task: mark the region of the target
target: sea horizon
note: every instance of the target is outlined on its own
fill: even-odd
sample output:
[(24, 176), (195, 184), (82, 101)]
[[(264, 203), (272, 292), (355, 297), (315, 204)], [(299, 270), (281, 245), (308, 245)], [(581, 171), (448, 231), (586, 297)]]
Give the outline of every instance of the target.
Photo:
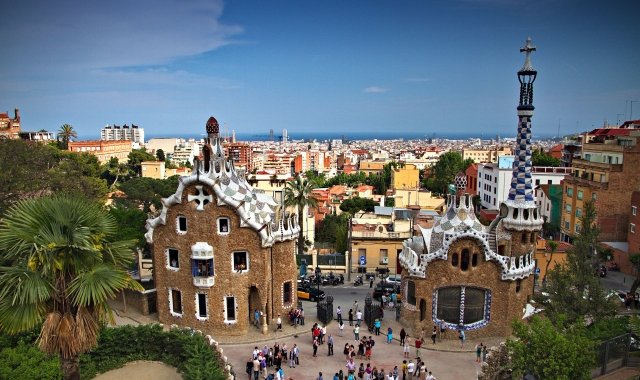
[[(499, 137), (502, 139), (515, 139), (515, 134), (481, 133), (456, 132), (444, 133), (386, 132), (353, 132), (349, 133), (331, 132), (303, 132), (297, 133), (288, 133), (288, 141), (311, 141), (315, 140), (319, 141), (338, 140), (343, 139), (348, 140), (419, 140), (438, 139), (459, 140), (476, 139), (491, 140)], [(206, 133), (153, 133), (145, 134), (145, 141), (156, 138), (166, 138), (201, 139), (205, 137)], [(269, 134), (249, 133), (236, 133), (236, 141), (271, 141)], [(532, 139), (551, 139), (557, 136), (550, 134), (532, 135)], [(281, 141), (282, 133), (274, 133), (273, 142)], [(100, 139), (100, 134), (88, 136), (91, 139)], [(224, 137), (230, 137), (232, 134), (220, 134)]]

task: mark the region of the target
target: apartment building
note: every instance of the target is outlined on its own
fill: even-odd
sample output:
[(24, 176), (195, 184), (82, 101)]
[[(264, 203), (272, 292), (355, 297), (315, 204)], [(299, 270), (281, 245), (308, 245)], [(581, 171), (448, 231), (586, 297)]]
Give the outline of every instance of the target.
[(580, 222), (585, 201), (592, 199), (595, 203), (601, 241), (625, 241), (629, 228), (629, 202), (632, 192), (640, 188), (640, 178), (638, 169), (640, 165), (640, 145), (637, 141), (640, 137), (640, 129), (620, 128), (599, 128), (582, 135), (582, 149), (581, 158), (572, 158), (573, 169), (572, 174), (565, 177), (564, 182), (562, 209), (561, 237), (564, 241), (571, 242), (575, 234), (580, 232), (581, 227)]

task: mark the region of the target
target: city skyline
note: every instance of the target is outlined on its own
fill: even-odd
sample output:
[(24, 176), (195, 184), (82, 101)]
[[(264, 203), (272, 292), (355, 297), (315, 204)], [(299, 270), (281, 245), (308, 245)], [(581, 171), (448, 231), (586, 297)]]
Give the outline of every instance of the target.
[(4, 94), (0, 112), (20, 107), (23, 129), (56, 131), (62, 123), (72, 124), (81, 138), (96, 136), (105, 124), (135, 124), (144, 128), (149, 136), (199, 132), (203, 120), (213, 114), (230, 133), (267, 135), (270, 128), (277, 132), (287, 129), (292, 137), (317, 131), (350, 134), (403, 131), (410, 135), (472, 133), (510, 137), (515, 133), (518, 84), (516, 74), (524, 59), (518, 50), (530, 35), (538, 49), (532, 56), (533, 65), (540, 73), (536, 83), (533, 135), (565, 135), (640, 116), (640, 72), (634, 34), (629, 31), (640, 3), (622, 0), (614, 6), (591, 2), (568, 1), (531, 4), (524, 1), (455, 1), (445, 2), (354, 2), (350, 3), (246, 2), (117, 2), (89, 4), (82, 2), (16, 2), (2, 12), (0, 39), (8, 55), (0, 65), (0, 85)]

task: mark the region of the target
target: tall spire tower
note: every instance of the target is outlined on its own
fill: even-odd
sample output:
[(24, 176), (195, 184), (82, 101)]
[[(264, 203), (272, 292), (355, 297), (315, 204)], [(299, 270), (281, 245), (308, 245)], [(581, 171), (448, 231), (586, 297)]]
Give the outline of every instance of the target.
[(510, 189), (507, 201), (501, 207), (501, 214), (504, 218), (505, 227), (517, 230), (535, 231), (541, 228), (543, 221), (538, 212), (534, 197), (532, 185), (532, 160), (531, 137), (531, 119), (534, 111), (533, 100), (533, 84), (537, 76), (537, 72), (533, 67), (531, 61), (531, 53), (537, 50), (532, 44), (531, 38), (527, 38), (525, 45), (519, 51), (525, 53), (525, 61), (523, 66), (517, 73), (520, 86), (519, 104), (517, 108), (518, 120), (518, 127), (516, 139), (515, 158)]

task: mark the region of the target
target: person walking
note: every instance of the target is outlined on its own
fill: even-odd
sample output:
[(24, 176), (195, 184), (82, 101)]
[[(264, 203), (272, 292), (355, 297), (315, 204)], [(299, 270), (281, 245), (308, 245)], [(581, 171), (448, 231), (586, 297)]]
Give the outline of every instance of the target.
[(319, 347), (318, 339), (316, 338), (314, 338), (313, 343), (313, 357), (316, 357), (317, 355), (318, 345)]
[(253, 380), (258, 380), (260, 372), (260, 362), (257, 356), (253, 358), (252, 364), (252, 368)]
[(350, 309), (348, 313), (349, 325), (352, 326), (353, 326), (353, 309)]
[(429, 371), (427, 376), (426, 376), (425, 380), (438, 380), (433, 376), (431, 371)]
[(276, 324), (277, 323), (276, 331), (280, 330), (281, 332), (282, 330), (282, 321), (281, 316), (282, 315), (278, 314), (277, 320)]
[(440, 332), (439, 340), (442, 341), (442, 340), (445, 336), (446, 330), (446, 322), (443, 320), (441, 320), (439, 324), (439, 328)]
[(461, 343), (461, 348), (464, 348), (464, 342), (466, 338), (464, 330), (460, 329), (459, 334), (459, 339)]
[(342, 322), (342, 311), (341, 306), (338, 306), (336, 312), (338, 324)]
[(358, 324), (355, 325), (357, 326), (355, 326), (353, 331), (354, 333), (354, 339), (357, 341), (359, 341), (359, 330), (360, 328)]
[(322, 372), (319, 372), (319, 374), (317, 378), (317, 380), (323, 380), (323, 376)]
[(301, 308), (299, 314), (298, 318), (301, 326), (305, 325), (305, 322), (304, 309)]
[(487, 352), (488, 354), (488, 349), (486, 345), (484, 345), (482, 351), (482, 362), (486, 362)]
[(259, 327), (260, 317), (260, 313), (258, 309), (255, 309), (254, 312), (254, 325), (255, 327)]
[(434, 324), (433, 330), (431, 335), (432, 343), (433, 344), (435, 345), (436, 344), (437, 332), (437, 328)]
[(479, 343), (481, 344), (476, 345), (476, 363), (480, 363), (481, 361), (481, 356), (483, 348), (483, 343)]
[(327, 339), (328, 355), (329, 356), (333, 356), (334, 352), (333, 348), (334, 344), (334, 341), (332, 335), (329, 335)]
[(400, 338), (400, 345), (403, 346), (404, 346), (406, 336), (406, 332), (404, 328), (402, 328), (399, 334)]
[(362, 312), (359, 310), (357, 310), (355, 315), (356, 319), (356, 323), (359, 325), (361, 324), (362, 316)]
[(415, 344), (416, 352), (416, 356), (417, 358), (421, 356), (420, 355), (421, 346), (423, 342), (421, 338), (417, 338), (419, 339), (416, 339)]
[(403, 357), (405, 358), (409, 358), (410, 348), (409, 342), (409, 338), (407, 337), (405, 338), (403, 349)]
[(343, 335), (344, 328), (344, 324), (343, 321), (340, 321), (339, 324), (339, 336), (342, 337)]
[(381, 335), (380, 334), (381, 323), (379, 319), (377, 317), (374, 322), (375, 334), (377, 336)]
[(387, 344), (391, 343), (393, 338), (393, 332), (391, 327), (389, 326), (387, 330)]
[(299, 362), (300, 350), (296, 343), (295, 345), (294, 343), (293, 347), (294, 361), (295, 359), (294, 365), (294, 369), (296, 365), (299, 365)]

